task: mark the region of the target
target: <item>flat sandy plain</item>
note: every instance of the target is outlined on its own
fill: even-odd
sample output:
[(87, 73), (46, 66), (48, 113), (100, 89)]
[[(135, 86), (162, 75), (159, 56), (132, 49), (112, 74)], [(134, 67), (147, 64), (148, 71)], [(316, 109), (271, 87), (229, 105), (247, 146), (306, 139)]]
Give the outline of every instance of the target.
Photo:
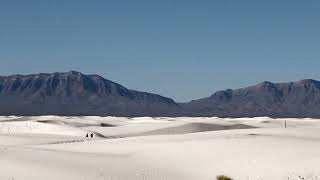
[[(215, 180), (217, 175), (223, 174), (231, 177), (235, 180), (320, 180), (320, 120), (314, 119), (273, 119), (265, 117), (255, 118), (225, 119), (221, 118), (191, 118), (187, 117), (175, 118), (160, 117), (156, 118), (147, 117), (137, 118), (111, 117), (64, 117), (54, 116), (22, 117), (10, 116), (8, 117), (0, 117), (0, 180)], [(94, 134), (94, 138), (86, 137), (86, 134)], [(283, 128), (286, 120), (287, 128)]]

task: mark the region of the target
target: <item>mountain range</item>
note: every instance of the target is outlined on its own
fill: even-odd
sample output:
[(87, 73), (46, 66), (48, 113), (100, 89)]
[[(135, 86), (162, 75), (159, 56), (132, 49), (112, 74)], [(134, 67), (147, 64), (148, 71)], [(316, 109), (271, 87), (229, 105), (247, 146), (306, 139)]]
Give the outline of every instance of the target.
[(154, 94), (130, 90), (114, 82), (105, 79), (97, 75), (85, 75), (79, 72), (71, 71), (64, 73), (60, 73), (46, 74), (46, 73), (27, 75), (20, 75), (4, 76), (0, 77), (0, 115), (45, 115), (49, 114), (56, 115), (78, 116), (83, 115), (96, 115), (105, 116), (109, 115), (116, 116), (160, 116), (166, 114), (173, 117), (180, 106), (171, 99)]
[(0, 115), (54, 115), (77, 116), (88, 115), (111, 116), (206, 116), (233, 117), (255, 117), (259, 116), (280, 117), (301, 117), (320, 118), (320, 82), (315, 80), (308, 79), (295, 82), (283, 83), (279, 83), (263, 82), (253, 86), (233, 90), (229, 89), (216, 92), (209, 97), (185, 103), (178, 103), (169, 98), (155, 94), (127, 89), (121, 85), (106, 79), (98, 75), (85, 75), (79, 72), (73, 71), (63, 73), (45, 73), (26, 75), (22, 75), (0, 76)]
[(295, 82), (285, 83), (279, 83), (263, 82), (253, 86), (234, 90), (229, 89), (217, 92), (207, 98), (192, 101), (189, 103), (184, 104), (184, 109), (192, 116), (208, 116), (231, 117), (257, 117), (266, 116), (278, 118), (291, 117), (298, 117), (302, 118), (305, 117), (316, 118), (320, 117), (320, 82), (314, 80), (308, 79)]

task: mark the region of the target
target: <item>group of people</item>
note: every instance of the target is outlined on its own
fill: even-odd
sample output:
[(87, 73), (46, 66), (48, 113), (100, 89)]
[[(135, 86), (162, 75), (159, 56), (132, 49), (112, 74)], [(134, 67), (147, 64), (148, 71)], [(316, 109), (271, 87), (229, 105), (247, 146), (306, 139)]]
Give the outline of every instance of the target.
[(90, 136), (92, 139), (94, 134), (92, 133), (91, 132), (89, 136), (89, 133), (87, 133), (86, 136), (87, 137), (88, 137)]

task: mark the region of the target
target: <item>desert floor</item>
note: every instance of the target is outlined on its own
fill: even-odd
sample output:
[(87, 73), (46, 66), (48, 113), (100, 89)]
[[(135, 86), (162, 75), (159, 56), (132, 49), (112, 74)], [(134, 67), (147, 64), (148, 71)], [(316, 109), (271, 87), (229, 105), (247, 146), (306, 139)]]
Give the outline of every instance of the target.
[[(227, 175), (236, 180), (320, 180), (320, 120), (312, 119), (273, 119), (265, 117), (257, 118), (225, 119), (219, 118), (191, 118), (187, 117), (175, 118), (153, 118), (149, 117), (139, 118), (109, 117), (64, 117), (54, 116), (22, 117), (10, 116), (8, 117), (0, 117), (0, 180), (215, 180), (217, 175)], [(284, 128), (286, 122), (288, 128)], [(93, 138), (89, 137), (93, 133)]]

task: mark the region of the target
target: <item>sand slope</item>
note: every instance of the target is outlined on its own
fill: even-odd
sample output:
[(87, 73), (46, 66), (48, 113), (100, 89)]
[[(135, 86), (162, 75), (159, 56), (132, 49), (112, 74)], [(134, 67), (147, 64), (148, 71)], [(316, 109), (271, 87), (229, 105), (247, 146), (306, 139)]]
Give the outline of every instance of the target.
[[(119, 118), (119, 123), (115, 122), (115, 118), (111, 117), (102, 118), (78, 117), (51, 117), (50, 121), (58, 121), (54, 124), (38, 121), (45, 119), (37, 117), (26, 121), (51, 125), (55, 125), (50, 132), (43, 135), (40, 130), (34, 131), (24, 134), (0, 134), (0, 179), (44, 180), (42, 179), (55, 180), (59, 179), (66, 180), (141, 180), (145, 179), (160, 180), (213, 180), (218, 174), (227, 174), (235, 179), (274, 180), (283, 180), (287, 179), (296, 180), (302, 179), (315, 180), (320, 179), (320, 170), (319, 166), (320, 158), (320, 121), (307, 119), (302, 120), (292, 119), (283, 120), (266, 118), (245, 119), (189, 118), (138, 118), (133, 119), (125, 118)], [(96, 129), (101, 133), (107, 136), (109, 129), (114, 139), (99, 138), (95, 139), (79, 138), (78, 133), (87, 132), (89, 128), (92, 133)], [(67, 127), (71, 127), (71, 122), (80, 119), (84, 121), (77, 121), (75, 126), (69, 129), (70, 133), (65, 133)], [(61, 127), (64, 133), (53, 134), (57, 130), (55, 126)], [(115, 138), (126, 132), (132, 137)], [(101, 127), (100, 123), (111, 123), (115, 126)], [(286, 129), (282, 128), (285, 120), (290, 127)]]

